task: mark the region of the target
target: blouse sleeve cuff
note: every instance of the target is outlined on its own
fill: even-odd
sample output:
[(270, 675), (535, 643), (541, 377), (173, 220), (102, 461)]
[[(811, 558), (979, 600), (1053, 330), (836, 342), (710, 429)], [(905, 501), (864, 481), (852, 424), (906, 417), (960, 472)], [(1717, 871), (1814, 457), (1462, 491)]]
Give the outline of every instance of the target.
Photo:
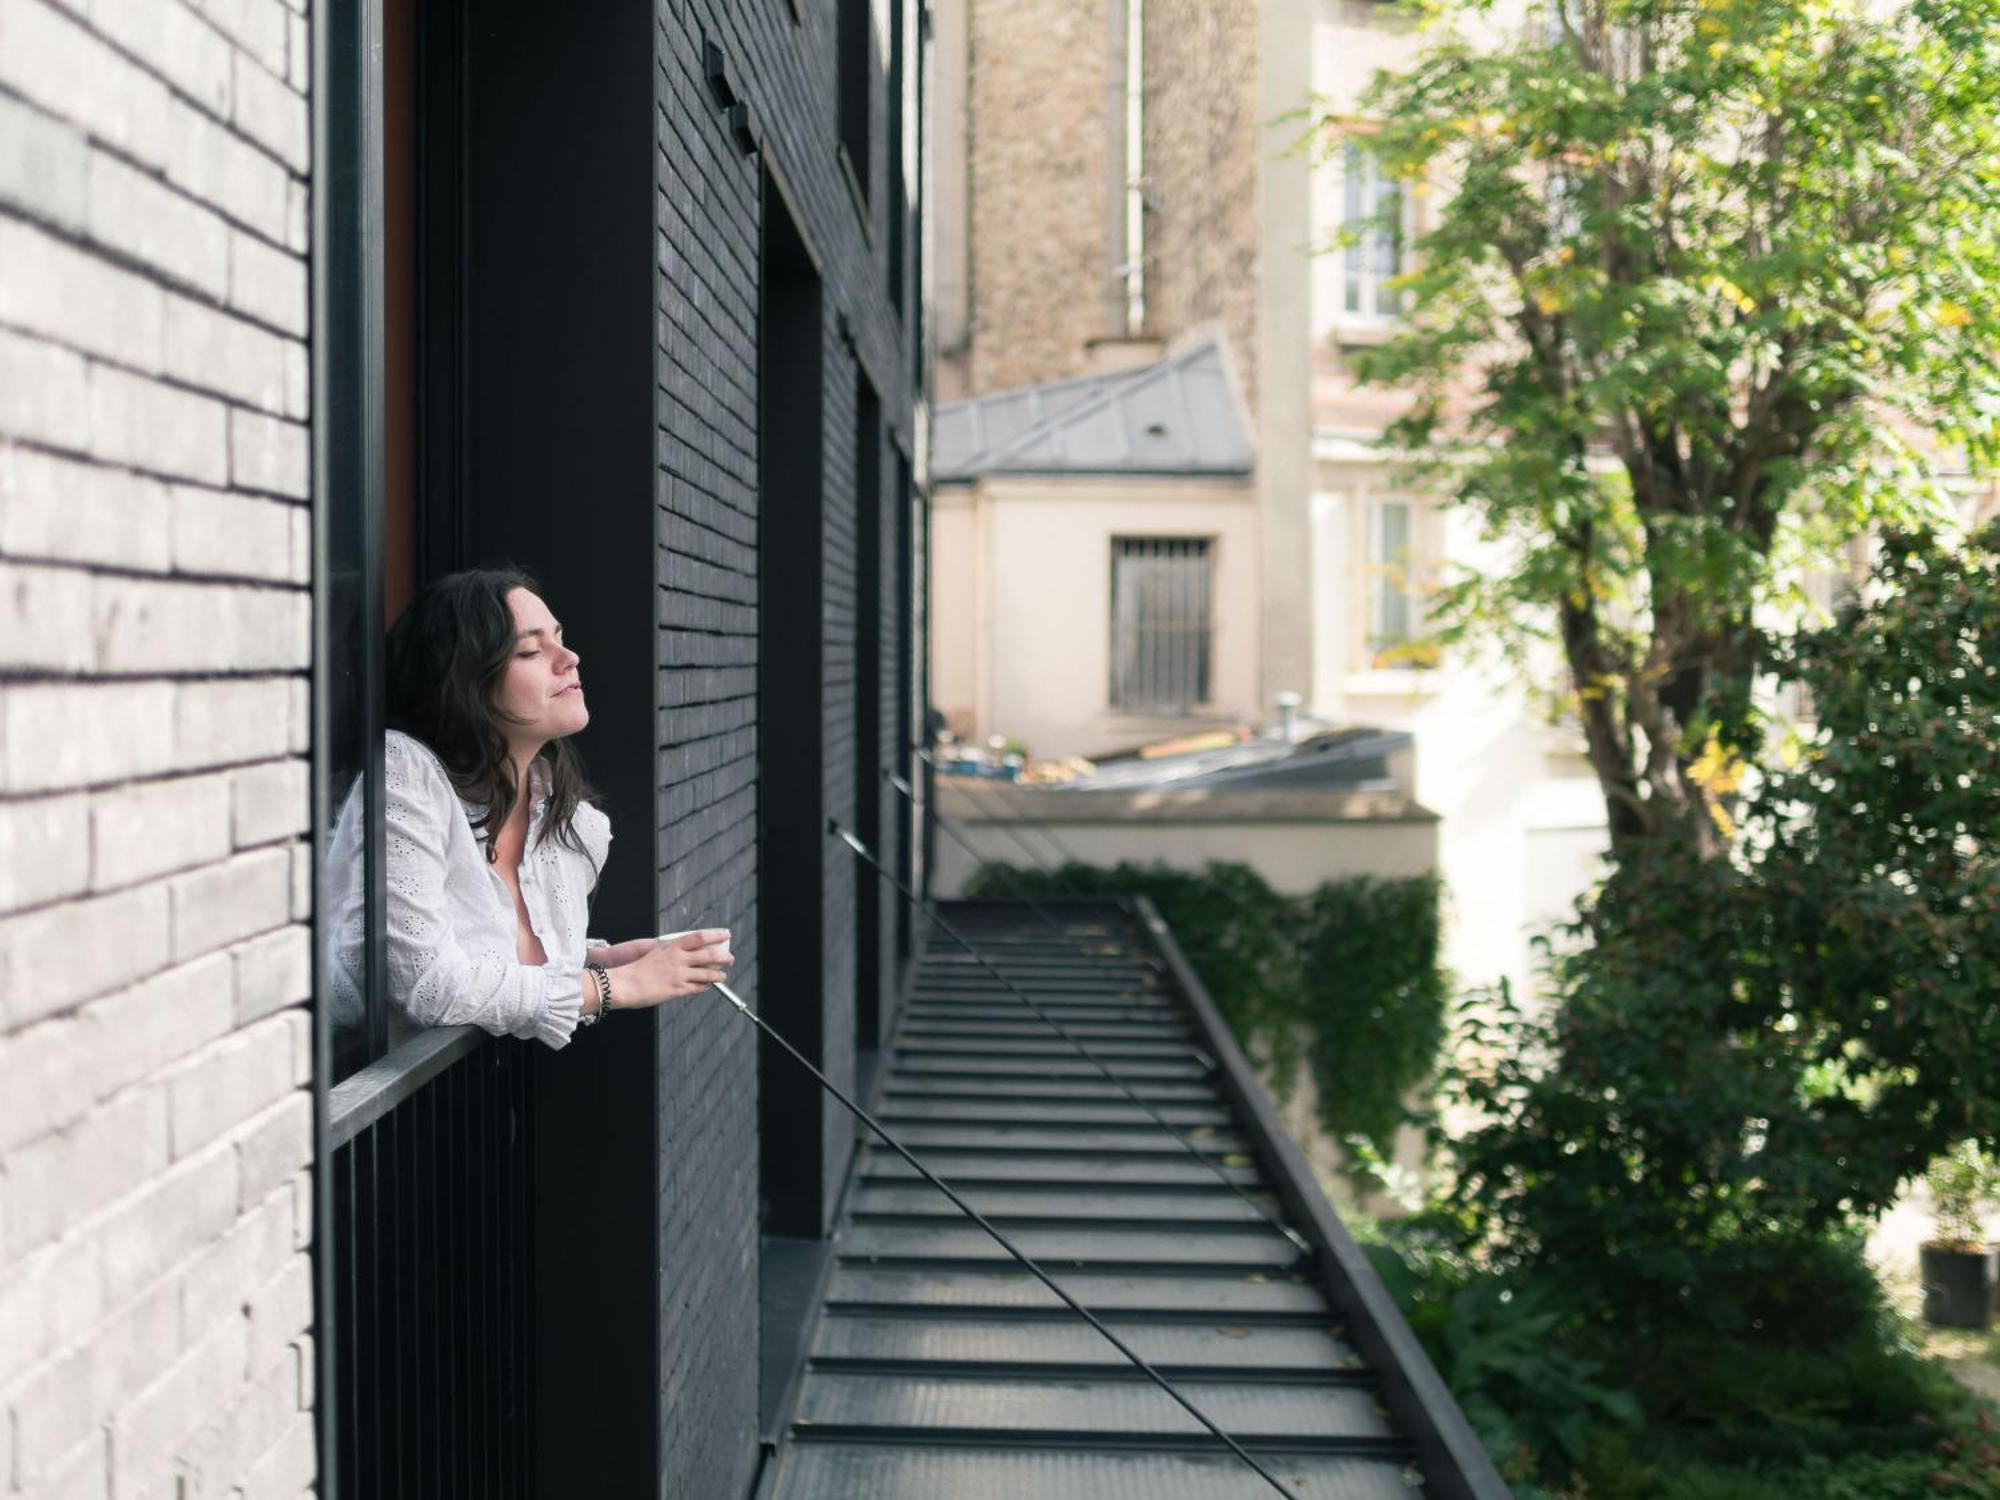
[(578, 1024), (582, 1009), (580, 972), (560, 973), (552, 965), (542, 968), (543, 982), (542, 1004), (532, 1024), (532, 1035), (553, 1049), (560, 1049), (567, 1045)]

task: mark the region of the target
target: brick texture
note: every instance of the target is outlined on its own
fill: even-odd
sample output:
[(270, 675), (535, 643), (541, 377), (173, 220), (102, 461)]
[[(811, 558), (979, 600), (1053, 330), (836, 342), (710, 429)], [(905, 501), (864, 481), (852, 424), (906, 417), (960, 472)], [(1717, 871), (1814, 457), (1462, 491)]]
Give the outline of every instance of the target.
[[(967, 10), (966, 119), (939, 125), (966, 131), (969, 345), (954, 354), (955, 383), (969, 396), (1071, 377), (1090, 370), (1090, 340), (1124, 336), (1124, 0), (963, 0)], [(1258, 114), (1258, 6), (1212, 0), (1147, 0), (1144, 43), (1145, 336), (1169, 340), (1209, 322), (1220, 322), (1233, 344), (1237, 368), (1253, 407), (1259, 172), (1291, 140), (1284, 127), (1270, 128)]]
[(305, 442), (307, 119), (302, 18), (274, 0), (0, 0), (0, 994), (0, 1497), (298, 1494), (312, 1484), (308, 1023), (309, 939), (293, 890), (306, 827), (305, 676), (310, 661)]
[[(736, 935), (735, 987), (754, 997), (760, 936), (773, 917), (756, 909), (756, 790), (760, 777), (786, 774), (783, 748), (759, 744), (757, 729), (757, 336), (760, 164), (734, 146), (701, 73), (701, 39), (717, 43), (769, 161), (795, 196), (802, 230), (820, 256), (823, 306), (823, 584), (824, 770), (827, 813), (849, 823), (854, 811), (856, 672), (889, 667), (855, 642), (857, 366), (882, 395), (884, 424), (909, 447), (909, 334), (887, 294), (888, 194), (882, 145), (888, 94), (881, 69), (870, 70), (872, 140), (865, 223), (834, 154), (837, 84), (833, 6), (787, 2), (659, 4), (662, 122), (658, 156), (662, 438), (658, 492), (662, 587), (659, 804), (662, 923), (729, 925)], [(661, 1236), (664, 1495), (695, 1499), (746, 1492), (754, 1472), (757, 1410), (757, 1057), (754, 1032), (692, 1007), (664, 1021)], [(830, 851), (826, 865), (824, 995), (829, 1074), (852, 1081), (857, 881), (876, 878), (843, 850)], [(837, 1186), (854, 1144), (849, 1117), (827, 1100), (822, 1171)], [(877, 60), (888, 58), (891, 0), (875, 0)]]

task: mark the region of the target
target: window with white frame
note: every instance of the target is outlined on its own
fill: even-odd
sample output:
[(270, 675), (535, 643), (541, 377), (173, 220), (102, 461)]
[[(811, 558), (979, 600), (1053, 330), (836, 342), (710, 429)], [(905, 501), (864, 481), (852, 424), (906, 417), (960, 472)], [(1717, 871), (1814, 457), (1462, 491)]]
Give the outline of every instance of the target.
[(1346, 314), (1359, 318), (1391, 318), (1401, 315), (1401, 294), (1388, 283), (1404, 270), (1403, 204), (1400, 186), (1384, 172), (1375, 155), (1360, 142), (1348, 142), (1342, 156), (1342, 226), (1355, 231), (1358, 239), (1343, 248), (1342, 308)]
[(1111, 602), (1110, 705), (1117, 710), (1166, 714), (1187, 713), (1210, 700), (1214, 546), (1209, 538), (1113, 537), (1111, 559)]
[(1365, 575), (1365, 657), (1371, 669), (1410, 668), (1429, 664), (1420, 646), (1421, 610), (1417, 582), (1416, 545), (1417, 519), (1413, 504), (1406, 498), (1385, 497), (1368, 500), (1366, 510)]

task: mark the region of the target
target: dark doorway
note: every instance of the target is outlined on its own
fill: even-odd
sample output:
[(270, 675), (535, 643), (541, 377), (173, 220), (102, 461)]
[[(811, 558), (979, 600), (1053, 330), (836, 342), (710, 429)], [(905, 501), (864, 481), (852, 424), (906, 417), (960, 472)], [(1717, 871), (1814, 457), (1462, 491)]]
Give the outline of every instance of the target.
[[(899, 450), (895, 460), (895, 481), (891, 502), (894, 506), (895, 630), (891, 648), (894, 653), (894, 739), (890, 762), (905, 785), (894, 794), (897, 878), (909, 889), (915, 880), (915, 807), (911, 790), (916, 765), (911, 753), (916, 739), (917, 718), (914, 562), (915, 514), (910, 461)], [(894, 950), (899, 961), (908, 961), (913, 955), (913, 906), (899, 899), (896, 906)]]
[[(883, 434), (881, 401), (865, 373), (858, 372), (855, 427), (856, 565), (855, 827), (872, 854), (888, 863), (882, 837), (882, 685), (885, 663), (881, 623), (883, 504), (882, 465)], [(858, 862), (854, 867), (856, 884), (857, 962), (856, 1038), (858, 1078), (871, 1076), (861, 1063), (882, 1041), (882, 951), (884, 883), (875, 870)]]
[[(816, 1065), (826, 1064), (824, 1011), (826, 810), (824, 777), (823, 522), (822, 464), (823, 352), (821, 284), (817, 269), (781, 191), (767, 174), (763, 185), (758, 340), (758, 560), (759, 634), (756, 684), (760, 770), (757, 801), (758, 1005), (768, 1021)], [(768, 1235), (818, 1239), (826, 1229), (823, 1113), (819, 1094), (790, 1061), (766, 1041), (760, 1052), (759, 1124), (763, 1230)]]

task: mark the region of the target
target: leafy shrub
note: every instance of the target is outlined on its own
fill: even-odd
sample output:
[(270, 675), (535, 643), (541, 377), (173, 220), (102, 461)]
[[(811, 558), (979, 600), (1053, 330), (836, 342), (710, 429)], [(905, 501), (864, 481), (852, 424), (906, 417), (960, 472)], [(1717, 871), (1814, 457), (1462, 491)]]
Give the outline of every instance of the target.
[(1584, 1458), (1594, 1428), (1607, 1423), (1627, 1428), (1637, 1427), (1641, 1410), (1631, 1394), (1608, 1383), (1597, 1364), (1567, 1349), (1560, 1336), (1569, 1317), (1561, 1302), (1540, 1286), (1517, 1287), (1460, 1259), (1430, 1221), (1421, 1218), (1380, 1232), (1363, 1247), (1482, 1441), (1509, 1482), (1524, 1486), (1558, 1482)]
[(1888, 538), (1867, 602), (1848, 606), (1831, 628), (1804, 636), (1787, 664), (1817, 702), (1820, 731), (1791, 770), (1772, 776), (1744, 807), (1740, 858), (1703, 858), (1687, 840), (1629, 844), (1546, 967), (1555, 1009), (1530, 1021), (1503, 991), (1467, 1013), (1448, 1087), (1484, 1123), (1452, 1146), (1462, 1192), (1502, 1266), (1564, 1286), (1589, 1316), (1653, 1351), (1686, 1331), (1753, 1340), (1816, 1338), (1822, 1344), (1856, 1332), (1866, 1309), (1838, 1298), (1811, 1329), (1811, 1297), (1784, 1301), (1785, 1274), (1831, 1272), (1833, 1261), (1791, 1264), (1853, 1217), (1874, 1215), (1935, 1153), (1968, 1136), (1991, 1143), (2000, 1127), (2000, 779), (1991, 774), (1993, 728), (2000, 716), (2000, 533), (1955, 548), (1927, 536)]
[[(1990, 1413), (1981, 1412), (1974, 1420), (1955, 1422), (1941, 1434), (1931, 1430), (1921, 1446), (1900, 1452), (1873, 1454), (1812, 1455), (1793, 1466), (1751, 1469), (1698, 1462), (1674, 1473), (1660, 1488), (1633, 1493), (1631, 1500), (1862, 1500), (2000, 1500), (2000, 1458)], [(1584, 1492), (1592, 1500), (1627, 1500), (1623, 1491), (1601, 1489), (1594, 1475), (1584, 1478)]]
[(1926, 1172), (1935, 1214), (1935, 1242), (1975, 1249), (1985, 1243), (1984, 1211), (1994, 1192), (1994, 1161), (1976, 1142), (1968, 1139), (1934, 1160)]

